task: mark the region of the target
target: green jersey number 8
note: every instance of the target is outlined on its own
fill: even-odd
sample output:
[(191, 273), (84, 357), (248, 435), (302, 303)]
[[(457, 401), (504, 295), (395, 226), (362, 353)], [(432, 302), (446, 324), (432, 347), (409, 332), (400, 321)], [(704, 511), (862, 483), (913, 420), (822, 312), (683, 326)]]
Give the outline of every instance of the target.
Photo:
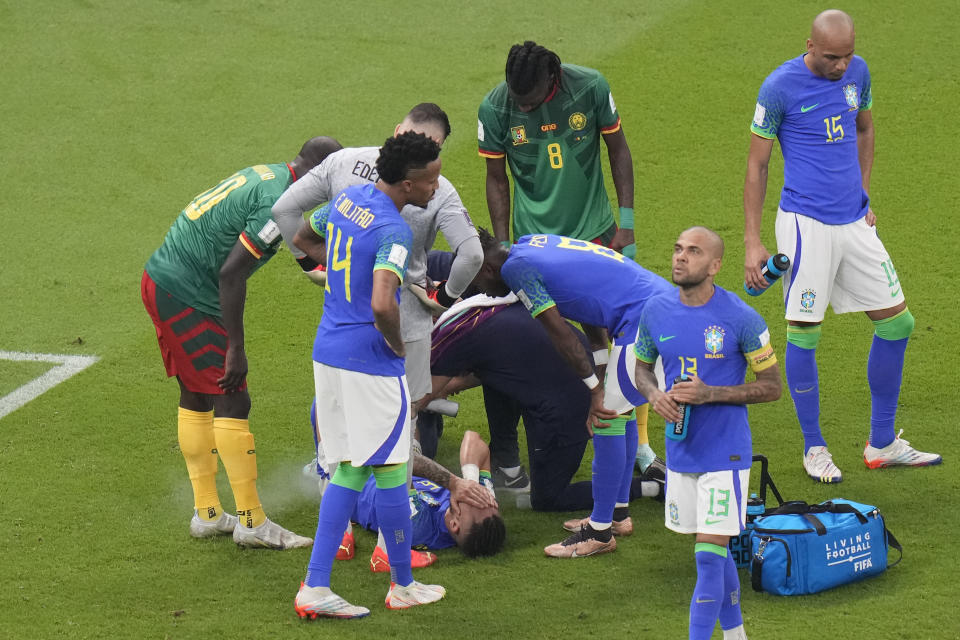
[(563, 166), (562, 150), (559, 143), (552, 143), (547, 146), (547, 150), (549, 162), (552, 169), (561, 169)]

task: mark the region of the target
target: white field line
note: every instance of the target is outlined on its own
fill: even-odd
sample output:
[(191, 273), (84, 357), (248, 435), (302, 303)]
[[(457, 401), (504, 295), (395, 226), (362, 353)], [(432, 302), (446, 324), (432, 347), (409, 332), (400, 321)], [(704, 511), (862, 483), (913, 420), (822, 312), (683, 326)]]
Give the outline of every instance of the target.
[(0, 419), (95, 363), (100, 359), (96, 356), (80, 356), (4, 351), (0, 349), (0, 360), (5, 360), (27, 362), (48, 362), (56, 365), (43, 374), (0, 398)]

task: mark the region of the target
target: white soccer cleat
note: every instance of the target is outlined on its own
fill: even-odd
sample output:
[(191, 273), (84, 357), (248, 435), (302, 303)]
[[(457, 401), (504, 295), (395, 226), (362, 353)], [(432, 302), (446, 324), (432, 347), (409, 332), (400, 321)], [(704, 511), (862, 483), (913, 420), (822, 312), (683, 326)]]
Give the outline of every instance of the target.
[(341, 597), (332, 592), (328, 587), (309, 587), (301, 583), (300, 589), (295, 599), (295, 611), (300, 618), (316, 619), (318, 617), (328, 617), (345, 619), (358, 618), (369, 615), (369, 610), (363, 607), (352, 605)]
[(195, 510), (189, 526), (190, 535), (195, 538), (206, 538), (232, 534), (238, 523), (238, 518), (234, 515), (222, 512), (219, 518), (214, 521), (210, 521), (200, 518), (197, 510)]
[(918, 451), (909, 445), (909, 442), (901, 438), (903, 430), (901, 429), (894, 441), (885, 447), (877, 449), (871, 446), (868, 441), (864, 451), (864, 460), (867, 467), (873, 469), (895, 466), (926, 466), (937, 465), (942, 462), (942, 457), (938, 454)]
[(838, 483), (842, 481), (842, 474), (838, 467), (833, 463), (832, 456), (825, 446), (814, 446), (809, 449), (803, 459), (803, 466), (807, 474), (812, 478), (822, 483)]
[(233, 539), (238, 546), (248, 548), (266, 548), (280, 550), (312, 546), (313, 542), (312, 538), (300, 536), (284, 528), (273, 522), (268, 518), (259, 526), (250, 528), (237, 524), (233, 531)]
[(392, 582), (384, 603), (388, 609), (403, 609), (438, 601), (445, 596), (445, 588), (439, 585), (425, 585), (413, 580), (408, 586), (401, 586)]

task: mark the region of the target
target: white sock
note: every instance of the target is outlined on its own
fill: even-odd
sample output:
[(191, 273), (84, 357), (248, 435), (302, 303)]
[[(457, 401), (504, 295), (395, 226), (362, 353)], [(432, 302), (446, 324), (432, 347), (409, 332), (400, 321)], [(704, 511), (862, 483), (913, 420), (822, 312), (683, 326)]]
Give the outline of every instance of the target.
[(748, 640), (748, 639), (745, 633), (744, 627), (742, 624), (738, 626), (728, 630), (723, 630), (723, 639), (726, 640)]
[(657, 497), (661, 492), (660, 483), (654, 481), (641, 481), (641, 497)]
[(589, 522), (589, 526), (596, 531), (602, 531), (610, 528), (612, 524), (611, 522), (605, 523), (598, 523), (590, 519)]
[(381, 548), (382, 550), (386, 551), (385, 542), (385, 540), (381, 530), (378, 530), (378, 537), (377, 546)]
[(470, 480), (479, 483), (479, 469), (478, 465), (474, 464), (465, 464), (461, 466), (462, 472), (462, 477), (466, 480)]
[(520, 465), (512, 467), (499, 467), (502, 472), (510, 478), (515, 478), (519, 476), (521, 469)]

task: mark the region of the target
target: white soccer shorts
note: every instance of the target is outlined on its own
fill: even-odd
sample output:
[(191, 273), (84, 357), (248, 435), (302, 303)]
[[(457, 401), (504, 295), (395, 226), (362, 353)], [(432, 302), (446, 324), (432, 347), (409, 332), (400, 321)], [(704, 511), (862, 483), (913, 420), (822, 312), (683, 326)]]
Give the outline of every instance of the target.
[(891, 259), (878, 236), (876, 228), (867, 225), (864, 218), (844, 225), (828, 225), (807, 216), (778, 210), (776, 222), (777, 250), (791, 258), (791, 268), (783, 277), (786, 320), (809, 322), (822, 322), (829, 303), (836, 314), (885, 309), (898, 305), (905, 300), (904, 295)]
[(682, 534), (700, 533), (713, 535), (738, 536), (744, 527), (750, 475), (750, 469), (692, 473), (676, 472), (667, 468), (665, 503), (665, 524), (667, 528)]
[(405, 376), (378, 376), (337, 368), (314, 361), (314, 371), (317, 412), (317, 431), (324, 448), (327, 460), (332, 467), (342, 461), (350, 461), (353, 466), (380, 465), (408, 462), (410, 454), (410, 399)]
[[(610, 354), (606, 370), (604, 394), (604, 407), (621, 414), (629, 412), (635, 407), (646, 404), (647, 400), (637, 391), (636, 378), (636, 359), (633, 342), (622, 345), (613, 345)], [(655, 364), (654, 371), (661, 390), (665, 389), (662, 361), (659, 357)]]

